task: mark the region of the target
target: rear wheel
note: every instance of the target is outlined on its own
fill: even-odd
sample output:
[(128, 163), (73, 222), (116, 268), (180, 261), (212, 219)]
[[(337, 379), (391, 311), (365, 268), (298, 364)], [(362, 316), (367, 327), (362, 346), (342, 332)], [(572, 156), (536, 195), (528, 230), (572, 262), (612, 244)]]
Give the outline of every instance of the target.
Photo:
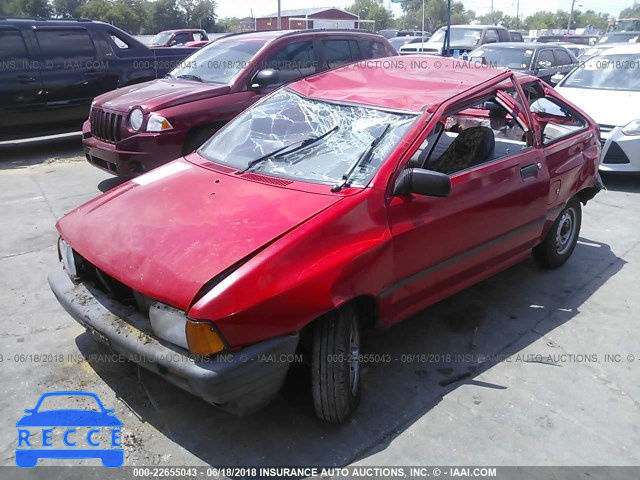
[(573, 252), (577, 243), (581, 225), (581, 206), (577, 198), (572, 198), (562, 211), (550, 229), (542, 243), (533, 248), (533, 256), (543, 267), (551, 269), (562, 266), (566, 262)]
[(341, 423), (348, 419), (357, 408), (360, 397), (360, 368), (361, 334), (360, 324), (356, 307), (348, 305), (328, 314), (317, 322), (314, 327), (311, 364), (312, 372), (312, 391), (314, 406), (317, 416), (324, 421), (332, 423)]

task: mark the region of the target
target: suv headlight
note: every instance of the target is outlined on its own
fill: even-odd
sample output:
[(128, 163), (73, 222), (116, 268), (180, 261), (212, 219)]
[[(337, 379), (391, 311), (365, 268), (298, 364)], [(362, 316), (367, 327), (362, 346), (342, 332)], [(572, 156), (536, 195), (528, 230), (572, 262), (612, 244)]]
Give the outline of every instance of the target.
[(138, 132), (142, 126), (144, 116), (142, 111), (140, 108), (136, 108), (131, 111), (129, 118), (129, 123), (132, 129)]
[(632, 136), (635, 135), (640, 135), (640, 119), (636, 120), (634, 120), (630, 122), (622, 129), (622, 133), (626, 135)]
[(160, 132), (170, 130), (174, 129), (173, 128), (169, 121), (165, 118), (157, 114), (151, 114), (147, 123), (147, 129), (146, 127), (147, 132)]

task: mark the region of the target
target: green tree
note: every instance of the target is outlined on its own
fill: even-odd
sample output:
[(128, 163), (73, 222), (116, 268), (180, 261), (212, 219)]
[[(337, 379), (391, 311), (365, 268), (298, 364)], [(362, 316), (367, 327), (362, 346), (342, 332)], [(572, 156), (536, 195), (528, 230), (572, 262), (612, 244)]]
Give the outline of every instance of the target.
[(152, 25), (152, 31), (157, 32), (164, 30), (179, 28), (184, 27), (185, 23), (184, 15), (177, 5), (177, 0), (157, 0), (151, 5)]
[[(11, 10), (10, 14), (12, 15), (30, 17), (49, 17), (52, 15), (53, 11), (47, 0), (13, 0), (8, 3)], [(6, 0), (2, 0), (3, 4)]]
[[(528, 27), (530, 29), (538, 30), (545, 29), (549, 29), (556, 28), (556, 17), (554, 13), (545, 11), (541, 11), (525, 18), (524, 22)], [(566, 29), (566, 23), (564, 27)]]
[(216, 24), (216, 15), (215, 11), (217, 6), (215, 1), (209, 0), (198, 0), (191, 12), (191, 19), (187, 23), (188, 26), (202, 28), (209, 32), (214, 31)]
[(393, 13), (385, 8), (382, 0), (355, 0), (354, 4), (346, 8), (346, 10), (359, 16), (363, 20), (375, 20), (374, 28), (377, 30), (381, 30), (392, 26), (394, 21)]
[(80, 7), (79, 12), (81, 17), (111, 23), (110, 14), (111, 16), (112, 3), (108, 0), (90, 0)]
[(579, 28), (584, 28), (590, 25), (594, 30), (601, 31), (606, 31), (608, 24), (609, 20), (612, 16), (608, 13), (597, 13), (592, 10), (588, 10), (580, 15), (576, 25), (578, 29)]
[[(425, 29), (429, 31), (434, 31), (442, 26), (446, 25), (447, 19), (447, 0), (430, 0), (426, 2), (425, 11)], [(404, 14), (396, 23), (399, 28), (421, 28), (422, 22), (422, 0), (413, 0), (401, 4)], [(452, 12), (451, 17), (451, 24), (456, 25), (467, 24), (476, 17), (474, 11), (467, 11), (461, 1), (453, 1), (451, 8)]]
[(620, 13), (618, 18), (622, 19), (627, 18), (636, 18), (640, 17), (640, 4), (634, 2), (634, 5), (624, 9)]
[(80, 8), (87, 0), (53, 0), (53, 7), (56, 15), (63, 18), (78, 18), (80, 15)]
[(488, 13), (479, 17), (478, 19), (480, 24), (493, 25), (501, 25), (504, 17), (504, 13), (500, 10), (496, 10), (492, 13)]

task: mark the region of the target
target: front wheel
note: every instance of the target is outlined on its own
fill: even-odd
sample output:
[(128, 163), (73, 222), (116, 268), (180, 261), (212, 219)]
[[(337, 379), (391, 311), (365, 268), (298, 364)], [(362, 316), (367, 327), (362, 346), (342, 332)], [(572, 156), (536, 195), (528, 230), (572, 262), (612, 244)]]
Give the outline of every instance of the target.
[(361, 332), (357, 309), (353, 306), (346, 306), (328, 314), (317, 322), (314, 327), (311, 365), (312, 371), (312, 393), (315, 411), (319, 418), (329, 423), (341, 423), (348, 419), (354, 412), (358, 405), (360, 397), (360, 372)]
[(573, 198), (567, 204), (553, 224), (542, 243), (533, 248), (533, 256), (543, 267), (551, 269), (560, 267), (566, 262), (573, 252), (577, 243), (581, 225), (581, 205), (577, 199)]

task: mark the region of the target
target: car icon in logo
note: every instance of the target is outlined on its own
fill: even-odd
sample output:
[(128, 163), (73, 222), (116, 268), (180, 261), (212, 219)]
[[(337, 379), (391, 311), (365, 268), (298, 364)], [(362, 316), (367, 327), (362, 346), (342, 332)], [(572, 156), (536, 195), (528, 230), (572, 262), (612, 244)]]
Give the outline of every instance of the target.
[[(122, 466), (124, 462), (124, 452), (120, 443), (122, 422), (114, 415), (114, 410), (105, 408), (96, 393), (77, 391), (58, 391), (43, 394), (33, 409), (25, 409), (25, 415), (15, 424), (18, 429), (18, 447), (15, 452), (15, 462), (19, 467), (28, 468), (35, 466), (40, 458), (59, 459), (76, 459), (99, 458), (105, 467), (114, 468)], [(72, 401), (78, 401), (94, 399), (100, 410), (72, 409), (45, 409), (41, 407), (45, 400), (61, 396), (67, 397)], [(109, 430), (109, 448), (104, 448), (103, 442), (96, 438), (102, 431), (95, 426)], [(64, 428), (61, 445), (54, 445), (53, 436), (53, 428), (59, 429)], [(82, 434), (82, 440), (86, 439), (87, 447), (76, 447)], [(36, 439), (41, 438), (41, 447), (32, 446)], [(85, 436), (77, 430), (89, 427)], [(37, 435), (36, 431), (41, 429), (41, 436)], [(55, 448), (64, 445), (66, 448)]]

